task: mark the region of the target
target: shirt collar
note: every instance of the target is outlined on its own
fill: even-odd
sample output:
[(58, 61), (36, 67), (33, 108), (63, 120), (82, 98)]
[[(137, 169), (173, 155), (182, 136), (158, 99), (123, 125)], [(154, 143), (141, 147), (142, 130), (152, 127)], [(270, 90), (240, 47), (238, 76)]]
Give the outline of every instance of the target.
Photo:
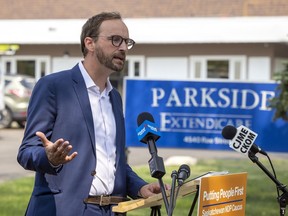
[[(99, 92), (99, 88), (94, 82), (86, 70), (81, 60), (78, 65), (79, 65), (79, 68), (84, 79), (85, 84), (87, 89), (94, 87), (96, 87), (98, 92)], [(111, 91), (112, 91), (113, 87), (108, 77), (106, 84), (106, 87), (104, 91), (103, 92), (107, 97), (108, 95)]]

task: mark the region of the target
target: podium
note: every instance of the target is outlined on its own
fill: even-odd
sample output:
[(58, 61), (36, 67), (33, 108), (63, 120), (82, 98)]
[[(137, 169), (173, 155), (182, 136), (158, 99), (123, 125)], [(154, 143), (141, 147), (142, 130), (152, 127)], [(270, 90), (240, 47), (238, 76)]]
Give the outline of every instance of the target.
[[(115, 212), (122, 213), (138, 209), (143, 208), (158, 206), (163, 205), (163, 200), (162, 195), (161, 193), (152, 196), (148, 198), (144, 199), (143, 198), (129, 201), (122, 202), (112, 208), (112, 211)], [(179, 193), (178, 198), (186, 196), (190, 194), (196, 193), (199, 183), (198, 179), (193, 181), (188, 181), (181, 186), (179, 190)], [(170, 197), (170, 190), (166, 190), (167, 197)]]
[[(192, 202), (190, 210), (188, 215), (192, 215), (195, 205), (198, 200), (198, 212), (206, 212), (209, 216), (208, 212), (211, 211), (222, 211), (220, 215), (239, 216), (245, 215), (246, 193), (247, 173), (228, 174), (223, 174), (216, 172), (209, 172), (198, 177), (190, 180), (184, 183), (179, 189), (177, 198), (182, 198), (191, 194), (195, 194), (194, 199)], [(116, 213), (125, 213), (134, 210), (142, 208), (162, 206), (163, 202), (162, 194), (157, 194), (145, 199), (143, 198), (119, 203), (118, 205), (113, 207), (112, 211)], [(167, 197), (170, 197), (170, 190), (166, 190)]]

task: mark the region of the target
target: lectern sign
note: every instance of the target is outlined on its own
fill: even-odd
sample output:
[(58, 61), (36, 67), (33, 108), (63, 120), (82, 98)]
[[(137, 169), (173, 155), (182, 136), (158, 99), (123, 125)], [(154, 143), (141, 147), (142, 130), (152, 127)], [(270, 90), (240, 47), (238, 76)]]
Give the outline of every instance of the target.
[(200, 182), (200, 187), (198, 205), (198, 216), (215, 216), (219, 215), (224, 216), (245, 216), (246, 194), (247, 177), (247, 173), (240, 173), (238, 174), (232, 174), (217, 176), (203, 177)]

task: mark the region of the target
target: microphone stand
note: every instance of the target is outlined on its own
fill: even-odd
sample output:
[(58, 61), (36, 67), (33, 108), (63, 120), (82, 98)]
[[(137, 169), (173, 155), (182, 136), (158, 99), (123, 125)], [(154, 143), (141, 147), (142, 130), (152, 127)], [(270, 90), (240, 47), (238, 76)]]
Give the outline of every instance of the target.
[[(168, 216), (172, 216), (173, 212), (175, 206), (174, 205), (176, 197), (175, 196), (176, 185), (176, 181), (178, 177), (178, 173), (177, 171), (173, 171), (171, 175), (172, 179), (172, 185), (170, 195), (170, 202), (169, 204), (164, 184), (162, 178), (165, 174), (166, 174), (164, 165), (163, 158), (159, 157), (157, 152), (157, 148), (154, 141), (152, 137), (148, 137), (147, 142), (148, 146), (151, 157), (149, 161), (148, 160), (150, 171), (150, 175), (155, 178), (157, 178), (160, 186), (163, 200), (165, 205), (166, 211)], [(154, 206), (156, 207), (152, 207), (152, 210), (151, 215), (161, 214), (160, 211), (159, 206)]]
[(168, 211), (168, 216), (172, 216), (173, 211), (174, 207), (175, 197), (175, 193), (176, 181), (178, 174), (178, 172), (174, 170), (173, 172), (172, 170), (171, 178), (172, 176), (172, 181), (170, 197), (170, 203)]
[[(164, 202), (167, 214), (168, 214), (169, 210), (169, 205), (167, 196), (164, 184), (162, 178), (165, 174), (165, 169), (164, 165), (163, 158), (159, 157), (157, 153), (157, 149), (153, 140), (154, 139), (148, 139), (147, 142), (150, 154), (151, 154), (151, 159), (147, 162), (149, 163), (150, 173), (152, 177), (157, 178), (160, 186), (162, 195)], [(158, 213), (160, 212), (159, 210)]]
[(279, 188), (283, 193), (277, 199), (280, 205), (280, 216), (284, 216), (285, 214), (286, 207), (288, 203), (288, 191), (286, 187), (286, 185), (284, 185), (278, 181), (264, 165), (259, 161), (257, 156), (256, 156), (254, 152), (249, 151), (248, 154), (248, 156), (252, 162), (257, 164), (272, 181), (276, 184), (277, 188)]

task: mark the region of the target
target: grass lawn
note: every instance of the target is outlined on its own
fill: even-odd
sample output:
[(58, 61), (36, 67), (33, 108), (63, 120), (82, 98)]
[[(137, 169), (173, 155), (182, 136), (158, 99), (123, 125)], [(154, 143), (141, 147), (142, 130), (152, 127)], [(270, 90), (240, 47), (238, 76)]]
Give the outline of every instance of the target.
[[(196, 165), (190, 166), (191, 172), (190, 178), (198, 176), (209, 171), (222, 171), (226, 170), (230, 173), (248, 172), (247, 188), (246, 211), (246, 216), (275, 216), (279, 215), (279, 205), (277, 201), (277, 193), (275, 184), (270, 179), (258, 166), (248, 159), (220, 159), (214, 160), (199, 160)], [(0, 184), (0, 216), (13, 216), (24, 215), (25, 211), (31, 192), (33, 185), (33, 177), (27, 177), (7, 182), (5, 182)], [(288, 160), (273, 158), (271, 158), (279, 181), (285, 185), (288, 181)], [(180, 216), (188, 215), (194, 195), (193, 195), (178, 199), (173, 215)], [(158, 181), (150, 176), (149, 166), (148, 165), (142, 166), (136, 166), (132, 168), (142, 177), (149, 182)], [(166, 174), (163, 179), (164, 183), (171, 184), (171, 174), (173, 170), (178, 170), (179, 166), (175, 167), (166, 167)], [(150, 208), (146, 209), (141, 209), (129, 212), (128, 216), (137, 216), (150, 215)], [(269, 164), (265, 157), (259, 156), (259, 160), (264, 164), (267, 169), (271, 171), (270, 165)], [(163, 203), (161, 210), (161, 215), (167, 215)], [(193, 215), (196, 215), (198, 209), (194, 209)]]

